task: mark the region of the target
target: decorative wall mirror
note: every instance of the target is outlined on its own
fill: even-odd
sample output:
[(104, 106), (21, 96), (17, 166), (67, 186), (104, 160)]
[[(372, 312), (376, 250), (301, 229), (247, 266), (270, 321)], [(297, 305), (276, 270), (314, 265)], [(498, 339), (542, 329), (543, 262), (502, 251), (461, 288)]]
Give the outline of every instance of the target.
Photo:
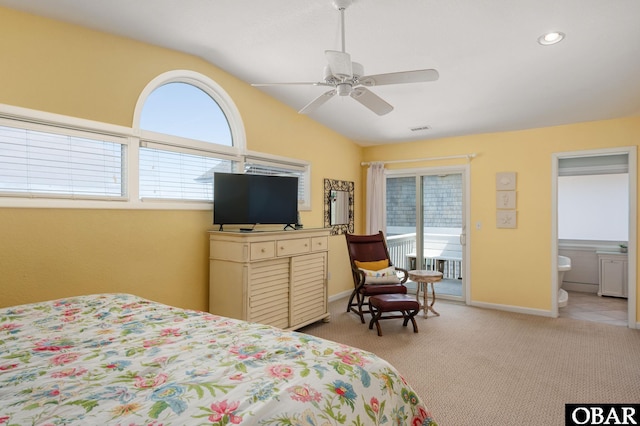
[(331, 228), (331, 235), (335, 235), (342, 234), (346, 232), (354, 233), (354, 183), (349, 181), (345, 181), (329, 179), (324, 179), (324, 228)]

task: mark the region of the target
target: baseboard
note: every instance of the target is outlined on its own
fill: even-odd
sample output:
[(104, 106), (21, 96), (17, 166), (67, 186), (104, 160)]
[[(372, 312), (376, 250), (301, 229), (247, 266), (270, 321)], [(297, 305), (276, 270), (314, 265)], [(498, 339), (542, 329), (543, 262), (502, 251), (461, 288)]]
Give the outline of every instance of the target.
[(599, 285), (590, 283), (583, 283), (569, 282), (565, 280), (562, 284), (562, 288), (568, 291), (573, 291), (587, 293), (592, 293), (596, 294), (598, 291)]
[(350, 296), (350, 295), (352, 292), (352, 290), (348, 290), (340, 293), (338, 293), (328, 297), (328, 301), (331, 302), (338, 300), (342, 298)]
[(524, 314), (541, 316), (554, 318), (555, 316), (550, 312), (552, 311), (538, 309), (518, 307), (519, 306), (497, 304), (482, 302), (476, 302), (472, 301), (469, 305), (482, 308), (498, 310)]

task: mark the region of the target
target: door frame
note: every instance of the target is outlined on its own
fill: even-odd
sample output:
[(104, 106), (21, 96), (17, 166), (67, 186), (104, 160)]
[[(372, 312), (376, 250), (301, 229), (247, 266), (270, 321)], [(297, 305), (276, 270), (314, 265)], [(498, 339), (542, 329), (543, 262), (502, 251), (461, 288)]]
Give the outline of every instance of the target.
[[(463, 258), (461, 264), (464, 272), (462, 286), (464, 304), (471, 305), (471, 297), (470, 293), (471, 283), (471, 266), (470, 257), (471, 237), (469, 232), (470, 226), (470, 184), (471, 180), (470, 175), (470, 164), (462, 164), (464, 165), (441, 166), (426, 167), (403, 169), (385, 169), (385, 182), (388, 177), (415, 177), (425, 175), (452, 174), (462, 174), (463, 196), (463, 206), (462, 213), (463, 217), (462, 232), (461, 237), (465, 243), (462, 245), (463, 251)], [(416, 210), (421, 206), (417, 204), (422, 202), (422, 197), (416, 197)], [(422, 225), (422, 219), (416, 218), (416, 228)]]
[(563, 158), (624, 154), (628, 154), (629, 204), (629, 222), (628, 227), (629, 231), (628, 252), (628, 297), (627, 301), (628, 309), (627, 321), (628, 327), (634, 329), (638, 328), (636, 295), (637, 291), (637, 237), (637, 146), (589, 150), (560, 152), (552, 154), (552, 199), (551, 256), (551, 298), (552, 302), (551, 313), (554, 317), (558, 317), (558, 291), (559, 287), (557, 270), (558, 266), (558, 188), (559, 160)]

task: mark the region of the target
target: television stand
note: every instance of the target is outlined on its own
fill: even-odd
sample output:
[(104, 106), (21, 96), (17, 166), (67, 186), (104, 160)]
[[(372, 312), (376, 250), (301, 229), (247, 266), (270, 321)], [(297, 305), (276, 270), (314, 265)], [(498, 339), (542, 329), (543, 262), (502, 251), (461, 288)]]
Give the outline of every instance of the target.
[(329, 321), (327, 293), (328, 250), (329, 229), (309, 229), (297, 231), (229, 232), (209, 231), (209, 313), (270, 325), (286, 329), (298, 329), (319, 320)]
[(286, 224), (288, 225), (284, 226), (283, 230), (285, 230), (286, 231), (289, 227), (292, 231), (293, 230), (297, 229), (291, 224)]

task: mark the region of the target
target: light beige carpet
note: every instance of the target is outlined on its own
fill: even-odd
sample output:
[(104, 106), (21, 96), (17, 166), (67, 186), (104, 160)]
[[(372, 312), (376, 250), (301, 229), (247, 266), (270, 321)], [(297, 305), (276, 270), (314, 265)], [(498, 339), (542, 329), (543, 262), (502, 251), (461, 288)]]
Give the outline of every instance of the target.
[(419, 333), (414, 334), (410, 325), (404, 329), (401, 320), (387, 320), (382, 322), (383, 337), (379, 337), (354, 314), (346, 313), (346, 298), (330, 303), (331, 322), (313, 324), (299, 331), (347, 344), (373, 352), (395, 365), (426, 403), (441, 426), (492, 425), (564, 425), (564, 403), (640, 403), (640, 330), (565, 318), (556, 319), (470, 307), (440, 300), (434, 305), (442, 316), (424, 319), (421, 312), (418, 318)]

